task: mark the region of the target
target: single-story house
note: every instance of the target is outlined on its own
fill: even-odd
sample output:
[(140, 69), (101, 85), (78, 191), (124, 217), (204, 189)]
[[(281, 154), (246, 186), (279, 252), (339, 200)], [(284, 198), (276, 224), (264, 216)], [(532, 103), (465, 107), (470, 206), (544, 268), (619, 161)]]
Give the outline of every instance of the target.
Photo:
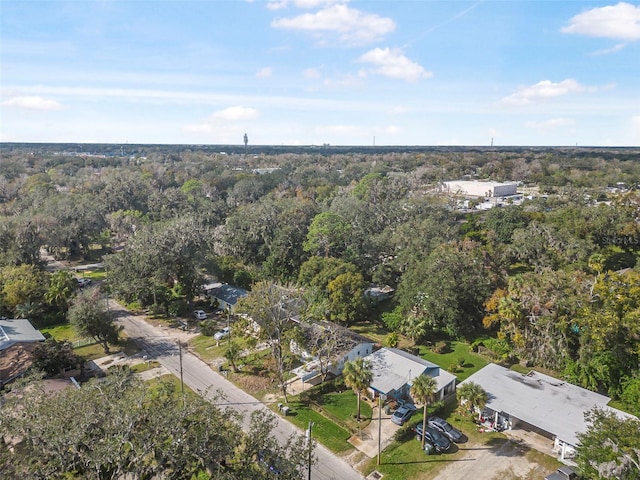
[(227, 284), (219, 283), (214, 283), (203, 286), (206, 296), (210, 298), (212, 303), (217, 302), (219, 308), (233, 312), (233, 309), (238, 300), (242, 297), (248, 294), (247, 290)]
[(410, 390), (415, 378), (422, 375), (428, 375), (436, 380), (436, 391), (434, 396), (435, 400), (444, 400), (455, 394), (456, 376), (442, 369), (438, 365), (396, 348), (382, 348), (366, 357), (372, 367), (372, 380), (369, 390), (373, 397), (381, 394), (396, 400), (411, 400)]
[(312, 324), (305, 324), (298, 322), (303, 333), (314, 345), (317, 352), (307, 352), (297, 346), (292, 340), (291, 347), (292, 352), (301, 356), (306, 363), (291, 371), (303, 382), (307, 382), (326, 373), (335, 376), (341, 375), (345, 362), (354, 360), (359, 357), (364, 357), (372, 353), (375, 341), (351, 331), (346, 328), (331, 322), (320, 322)]
[(489, 394), (485, 409), (485, 415), (491, 416), (493, 422), (509, 429), (517, 428), (537, 433), (554, 441), (553, 453), (558, 454), (561, 461), (571, 460), (575, 453), (575, 447), (578, 443), (577, 434), (586, 431), (588, 426), (584, 418), (584, 413), (596, 407), (611, 411), (622, 418), (634, 418), (627, 413), (608, 407), (609, 397), (585, 389), (572, 384), (535, 371), (524, 374), (519, 373), (495, 364), (489, 364), (463, 381), (460, 386), (471, 381), (479, 385)]
[(33, 351), (38, 344), (45, 341), (45, 337), (26, 319), (12, 319), (0, 318), (0, 388), (5, 384), (14, 379), (24, 374), (33, 363)]

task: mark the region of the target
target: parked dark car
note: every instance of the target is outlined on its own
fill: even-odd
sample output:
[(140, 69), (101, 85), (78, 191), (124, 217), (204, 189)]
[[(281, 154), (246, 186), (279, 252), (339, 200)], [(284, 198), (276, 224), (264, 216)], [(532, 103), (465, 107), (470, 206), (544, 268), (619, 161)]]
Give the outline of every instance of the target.
[(428, 425), (433, 428), (439, 431), (449, 438), (452, 441), (458, 443), (464, 440), (464, 436), (461, 431), (460, 431), (451, 425), (445, 420), (438, 417), (432, 417), (428, 419)]
[[(430, 444), (434, 447), (436, 452), (441, 453), (445, 452), (450, 449), (451, 443), (448, 438), (435, 429), (431, 427), (427, 426), (424, 432), (425, 442)], [(421, 441), (423, 435), (422, 424), (418, 424), (415, 428), (416, 438)]]
[(544, 480), (578, 480), (579, 476), (576, 470), (570, 466), (563, 466), (558, 468), (555, 472), (546, 476)]
[(391, 417), (392, 422), (398, 425), (402, 425), (415, 413), (416, 409), (414, 405), (408, 403), (403, 405), (396, 410)]

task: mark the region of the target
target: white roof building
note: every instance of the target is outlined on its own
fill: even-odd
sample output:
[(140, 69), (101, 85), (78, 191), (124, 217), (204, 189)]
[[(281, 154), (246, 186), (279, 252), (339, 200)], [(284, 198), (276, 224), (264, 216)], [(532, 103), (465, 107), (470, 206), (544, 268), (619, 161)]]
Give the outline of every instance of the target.
[(555, 440), (556, 446), (564, 451), (565, 446), (575, 447), (578, 443), (577, 434), (586, 431), (588, 426), (584, 418), (584, 413), (596, 407), (611, 411), (622, 418), (634, 418), (633, 416), (607, 406), (610, 398), (533, 370), (527, 374), (522, 374), (495, 364), (489, 364), (463, 381), (460, 386), (471, 381), (479, 385), (489, 394), (486, 407), (501, 415), (508, 415), (513, 423), (524, 426), (529, 425), (545, 433)]
[(517, 194), (517, 182), (507, 183), (502, 183), (490, 181), (448, 181), (443, 183), (443, 190), (453, 194), (458, 193), (465, 196), (480, 197), (488, 198), (510, 196)]

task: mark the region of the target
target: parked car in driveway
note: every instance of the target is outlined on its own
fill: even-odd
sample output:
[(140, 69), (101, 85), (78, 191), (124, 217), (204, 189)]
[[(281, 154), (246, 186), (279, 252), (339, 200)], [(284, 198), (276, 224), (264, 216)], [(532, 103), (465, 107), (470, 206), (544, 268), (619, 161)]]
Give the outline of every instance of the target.
[(428, 419), (428, 425), (433, 428), (439, 431), (446, 436), (452, 441), (457, 443), (461, 442), (464, 438), (462, 432), (451, 425), (445, 420), (438, 417), (432, 417)]
[[(428, 444), (432, 445), (437, 453), (442, 453), (450, 449), (451, 443), (447, 437), (446, 437), (437, 430), (429, 426), (427, 426), (424, 432), (425, 442), (425, 446), (428, 442)], [(416, 438), (421, 441), (423, 434), (422, 424), (418, 424), (415, 428)], [(425, 447), (425, 451), (427, 451), (426, 446)]]
[(207, 319), (207, 314), (202, 310), (195, 310), (193, 313), (195, 318), (198, 320), (203, 320)]
[(90, 278), (84, 278), (85, 277), (77, 279), (79, 288), (82, 288), (88, 286), (92, 284), (92, 279)]
[(398, 425), (403, 425), (415, 412), (417, 408), (413, 405), (407, 403), (398, 408), (391, 416), (391, 421)]
[(229, 335), (230, 331), (229, 327), (224, 327), (224, 328), (220, 330), (214, 334), (214, 339), (219, 341), (220, 340), (221, 340)]

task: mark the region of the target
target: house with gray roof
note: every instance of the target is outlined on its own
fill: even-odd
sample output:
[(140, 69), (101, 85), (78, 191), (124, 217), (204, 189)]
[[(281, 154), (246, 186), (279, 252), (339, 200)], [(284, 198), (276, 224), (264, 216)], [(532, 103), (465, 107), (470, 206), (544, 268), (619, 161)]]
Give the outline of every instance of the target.
[(35, 329), (28, 319), (12, 319), (0, 318), (0, 352), (18, 343), (28, 343), (41, 342), (45, 341), (45, 337), (36, 329)]
[(578, 440), (578, 433), (585, 432), (588, 426), (584, 418), (584, 413), (596, 407), (613, 412), (621, 418), (636, 418), (626, 413), (607, 406), (611, 398), (536, 371), (522, 374), (495, 364), (489, 364), (463, 381), (460, 385), (471, 382), (478, 384), (487, 392), (488, 396), (484, 415), (491, 417), (491, 422), (504, 424), (509, 429), (520, 429), (537, 433), (554, 441), (553, 453), (558, 454), (561, 461), (569, 461), (573, 457)]
[(213, 283), (203, 286), (207, 296), (211, 299), (212, 303), (217, 302), (219, 308), (225, 310), (229, 309), (232, 313), (235, 305), (239, 299), (248, 294), (247, 290), (232, 285), (220, 283)]
[(0, 318), (0, 389), (5, 384), (26, 372), (31, 365), (33, 360), (33, 351), (38, 344), (45, 341), (45, 337), (26, 319), (12, 319)]
[(442, 369), (438, 365), (396, 348), (382, 348), (364, 358), (369, 361), (372, 367), (372, 381), (369, 388), (374, 397), (380, 394), (398, 400), (411, 399), (410, 392), (414, 379), (421, 375), (427, 375), (435, 379), (436, 386), (435, 400), (444, 400), (455, 394), (456, 376)]

